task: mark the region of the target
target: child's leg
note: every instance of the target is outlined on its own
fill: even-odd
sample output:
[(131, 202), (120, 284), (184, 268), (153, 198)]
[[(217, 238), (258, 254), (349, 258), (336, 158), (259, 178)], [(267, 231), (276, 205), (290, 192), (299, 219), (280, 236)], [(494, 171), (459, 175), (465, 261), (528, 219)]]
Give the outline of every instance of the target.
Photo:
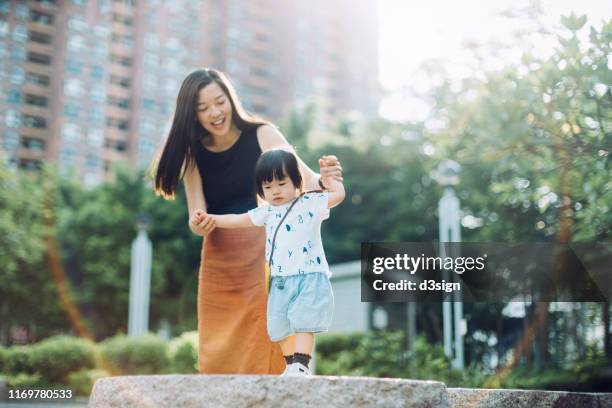
[(291, 356), (295, 353), (296, 349), (296, 335), (291, 335), (280, 341), (280, 346), (284, 356)]
[(296, 340), (296, 344), (295, 349), (296, 351), (293, 356), (293, 363), (299, 363), (304, 367), (297, 367), (304, 375), (310, 375), (310, 371), (308, 371), (309, 364), (312, 357), (314, 338), (314, 334), (307, 332), (301, 332), (295, 334)]
[(305, 354), (312, 355), (314, 339), (314, 333), (297, 333), (291, 337), (295, 337), (295, 346), (294, 348), (295, 352)]

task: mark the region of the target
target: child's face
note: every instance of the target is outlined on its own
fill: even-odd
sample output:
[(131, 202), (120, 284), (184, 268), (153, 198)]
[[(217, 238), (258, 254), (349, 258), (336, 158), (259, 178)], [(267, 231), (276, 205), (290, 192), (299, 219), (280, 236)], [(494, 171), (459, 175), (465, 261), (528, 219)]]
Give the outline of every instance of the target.
[(285, 175), (282, 180), (274, 179), (270, 182), (263, 181), (262, 187), (265, 201), (273, 205), (281, 205), (289, 202), (295, 198), (298, 193), (296, 188), (290, 178)]

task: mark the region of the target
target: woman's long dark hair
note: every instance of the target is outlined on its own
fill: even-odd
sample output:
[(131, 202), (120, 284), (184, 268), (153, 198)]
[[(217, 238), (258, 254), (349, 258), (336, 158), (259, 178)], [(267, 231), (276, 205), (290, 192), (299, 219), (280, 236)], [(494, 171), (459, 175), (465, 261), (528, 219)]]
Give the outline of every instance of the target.
[(210, 68), (204, 68), (191, 73), (184, 79), (178, 94), (175, 112), (169, 134), (159, 158), (153, 162), (152, 169), (156, 194), (168, 198), (173, 198), (179, 182), (187, 168), (191, 165), (195, 165), (193, 150), (201, 142), (207, 143), (211, 137), (196, 118), (196, 107), (198, 95), (201, 89), (214, 82), (218, 84), (229, 99), (231, 105), (233, 122), (240, 131), (247, 131), (267, 122), (245, 111), (229, 79), (223, 72)]

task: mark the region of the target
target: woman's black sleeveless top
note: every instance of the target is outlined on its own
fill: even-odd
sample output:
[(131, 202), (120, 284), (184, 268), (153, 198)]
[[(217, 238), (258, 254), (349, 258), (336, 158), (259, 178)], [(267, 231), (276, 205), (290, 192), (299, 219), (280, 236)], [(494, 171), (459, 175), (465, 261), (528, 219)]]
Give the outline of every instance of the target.
[(254, 175), (255, 165), (261, 153), (257, 137), (257, 127), (242, 132), (237, 141), (227, 150), (220, 152), (212, 152), (208, 150), (200, 143), (194, 146), (193, 154), (201, 176), (208, 214), (237, 214), (246, 212), (251, 209), (257, 207), (256, 192), (254, 184)]

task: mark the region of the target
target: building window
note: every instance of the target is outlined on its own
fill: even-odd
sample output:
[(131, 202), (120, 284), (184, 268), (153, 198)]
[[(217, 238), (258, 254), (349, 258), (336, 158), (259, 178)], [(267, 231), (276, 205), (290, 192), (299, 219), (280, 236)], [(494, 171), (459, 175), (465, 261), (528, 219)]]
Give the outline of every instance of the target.
[(45, 148), (45, 144), (44, 141), (36, 139), (30, 138), (23, 138), (21, 141), (21, 146), (24, 148), (34, 152), (43, 152)]
[(53, 6), (57, 4), (57, 0), (35, 0), (36, 3), (41, 5), (44, 6)]
[(164, 89), (167, 94), (171, 95), (176, 93), (179, 87), (179, 82), (173, 79), (167, 79), (164, 83), (163, 85)]
[(25, 99), (25, 103), (27, 104), (36, 106), (41, 107), (46, 107), (47, 105), (47, 98), (43, 96), (28, 94), (26, 94)]
[(142, 101), (142, 107), (144, 110), (148, 110), (150, 111), (154, 109), (155, 107), (155, 103), (152, 99), (148, 99), (144, 98)]
[(150, 74), (145, 73), (142, 78), (142, 84), (144, 89), (148, 91), (152, 91), (158, 88), (158, 83), (155, 76)]
[(21, 158), (19, 165), (19, 167), (25, 170), (40, 170), (42, 167), (42, 163), (40, 160), (22, 159)]
[(97, 154), (88, 153), (86, 157), (86, 166), (89, 168), (96, 168), (100, 167), (100, 163), (101, 161)]
[(69, 37), (68, 42), (68, 50), (72, 52), (76, 52), (77, 53), (83, 51), (85, 48), (85, 41), (83, 37), (79, 35), (74, 35), (74, 34)]
[(63, 141), (70, 142), (78, 142), (81, 134), (80, 128), (76, 124), (68, 123), (63, 123), (61, 131), (61, 137)]
[(9, 0), (0, 0), (0, 13), (2, 13), (6, 14), (10, 12), (10, 4), (11, 4)]
[(130, 79), (125, 77), (115, 76), (117, 75), (111, 75), (110, 78), (110, 83), (116, 85), (120, 86), (124, 88), (129, 88), (130, 84)]
[(38, 116), (30, 115), (23, 115), (23, 126), (29, 128), (40, 128), (38, 129), (46, 128), (46, 119), (42, 117)]
[(68, 59), (66, 62), (66, 71), (74, 74), (78, 74), (82, 72), (83, 65), (84, 64), (79, 61), (72, 59)]
[(21, 94), (20, 90), (16, 89), (12, 88), (14, 89), (9, 89), (7, 93), (7, 102), (11, 104), (20, 104), (21, 102)]
[(112, 54), (110, 59), (111, 59), (112, 62), (128, 67), (131, 66), (131, 59), (128, 57)]
[(28, 61), (31, 62), (44, 65), (50, 65), (51, 61), (51, 57), (48, 55), (41, 54), (33, 52), (29, 52), (28, 55)]
[(60, 151), (59, 158), (62, 165), (73, 165), (77, 156), (77, 153), (75, 149), (71, 147), (63, 147)]
[(130, 35), (125, 35), (117, 33), (113, 33), (111, 37), (111, 41), (114, 43), (119, 44), (125, 46), (123, 47), (132, 48), (133, 46), (133, 37)]
[(26, 51), (24, 45), (19, 43), (14, 43), (12, 47), (11, 48), (11, 59), (15, 60), (20, 62), (25, 60), (26, 55)]
[(139, 127), (140, 133), (145, 135), (149, 135), (153, 134), (156, 130), (157, 129), (154, 122), (153, 121), (149, 119), (144, 118), (139, 121), (140, 126)]
[(79, 107), (77, 104), (71, 103), (66, 103), (63, 108), (64, 117), (65, 116), (71, 118), (77, 119), (79, 116)]
[(32, 10), (30, 14), (30, 20), (33, 22), (47, 25), (51, 25), (53, 22), (53, 16), (49, 14), (40, 12), (38, 11)]
[(45, 44), (51, 44), (53, 39), (51, 35), (48, 34), (35, 31), (31, 31), (29, 34), (29, 40), (31, 41), (40, 43)]
[[(109, 34), (109, 29), (105, 26), (101, 25), (98, 25), (94, 28), (94, 32), (96, 36), (101, 38), (102, 39), (107, 39), (107, 38)], [(102, 2), (98, 1), (98, 5), (99, 4)]]
[(106, 123), (108, 127), (113, 127), (122, 130), (127, 130), (129, 127), (129, 122), (126, 120), (107, 117), (106, 122)]
[(90, 119), (92, 123), (92, 124), (99, 125), (103, 125), (104, 123), (104, 110), (102, 106), (100, 105), (96, 105), (90, 112)]
[(115, 106), (126, 109), (129, 108), (129, 99), (115, 97), (113, 96), (109, 96), (106, 102), (110, 105)]
[(27, 19), (28, 15), (28, 8), (26, 4), (17, 4), (15, 7), (15, 13), (16, 17), (22, 20), (23, 20)]
[(19, 127), (21, 124), (21, 116), (19, 112), (14, 110), (8, 109), (10, 110), (7, 110), (5, 118), (5, 122), (8, 127), (14, 127), (12, 128)]
[(147, 69), (153, 70), (159, 66), (160, 62), (159, 58), (156, 54), (150, 53), (145, 53), (143, 60), (144, 65)]
[(92, 87), (90, 92), (91, 94), (91, 98), (96, 102), (103, 102), (105, 99), (105, 95), (106, 93), (103, 85), (97, 84)]
[(123, 14), (116, 13), (112, 13), (112, 21), (116, 22), (121, 23), (127, 26), (131, 26), (133, 23), (133, 21), (131, 17), (122, 15)]
[(16, 67), (12, 69), (10, 76), (10, 82), (15, 85), (21, 85), (24, 79), (25, 71), (20, 67)]
[(28, 36), (28, 32), (26, 27), (22, 25), (18, 25), (14, 27), (12, 35), (13, 40), (17, 42), (24, 43), (27, 41)]
[(90, 146), (99, 148), (103, 146), (104, 141), (104, 137), (103, 130), (101, 129), (92, 129), (88, 131), (87, 141)]
[(26, 75), (26, 82), (32, 84), (44, 86), (48, 86), (50, 82), (50, 78), (47, 76), (35, 73), (28, 72)]
[(123, 141), (117, 141), (115, 145), (115, 149), (116, 151), (123, 152), (127, 150), (127, 142)]
[(83, 31), (87, 29), (87, 24), (82, 18), (77, 16), (74, 16), (69, 18), (68, 25), (71, 30), (78, 31)]
[(4, 132), (4, 142), (3, 144), (5, 149), (10, 151), (15, 149), (18, 147), (19, 143), (19, 135), (16, 130), (9, 129)]
[(91, 75), (92, 78), (98, 79), (102, 79), (104, 75), (104, 69), (103, 67), (98, 65), (94, 65), (92, 68)]
[(157, 35), (156, 35), (152, 33), (147, 33), (144, 38), (144, 44), (145, 48), (150, 49), (157, 49), (159, 46), (159, 41)]
[(70, 78), (66, 80), (64, 87), (64, 93), (69, 96), (79, 97), (82, 96), (83, 92), (83, 86), (81, 80), (73, 78)]
[(108, 51), (108, 50), (107, 46), (103, 43), (100, 42), (94, 45), (94, 55), (99, 58), (106, 58)]

